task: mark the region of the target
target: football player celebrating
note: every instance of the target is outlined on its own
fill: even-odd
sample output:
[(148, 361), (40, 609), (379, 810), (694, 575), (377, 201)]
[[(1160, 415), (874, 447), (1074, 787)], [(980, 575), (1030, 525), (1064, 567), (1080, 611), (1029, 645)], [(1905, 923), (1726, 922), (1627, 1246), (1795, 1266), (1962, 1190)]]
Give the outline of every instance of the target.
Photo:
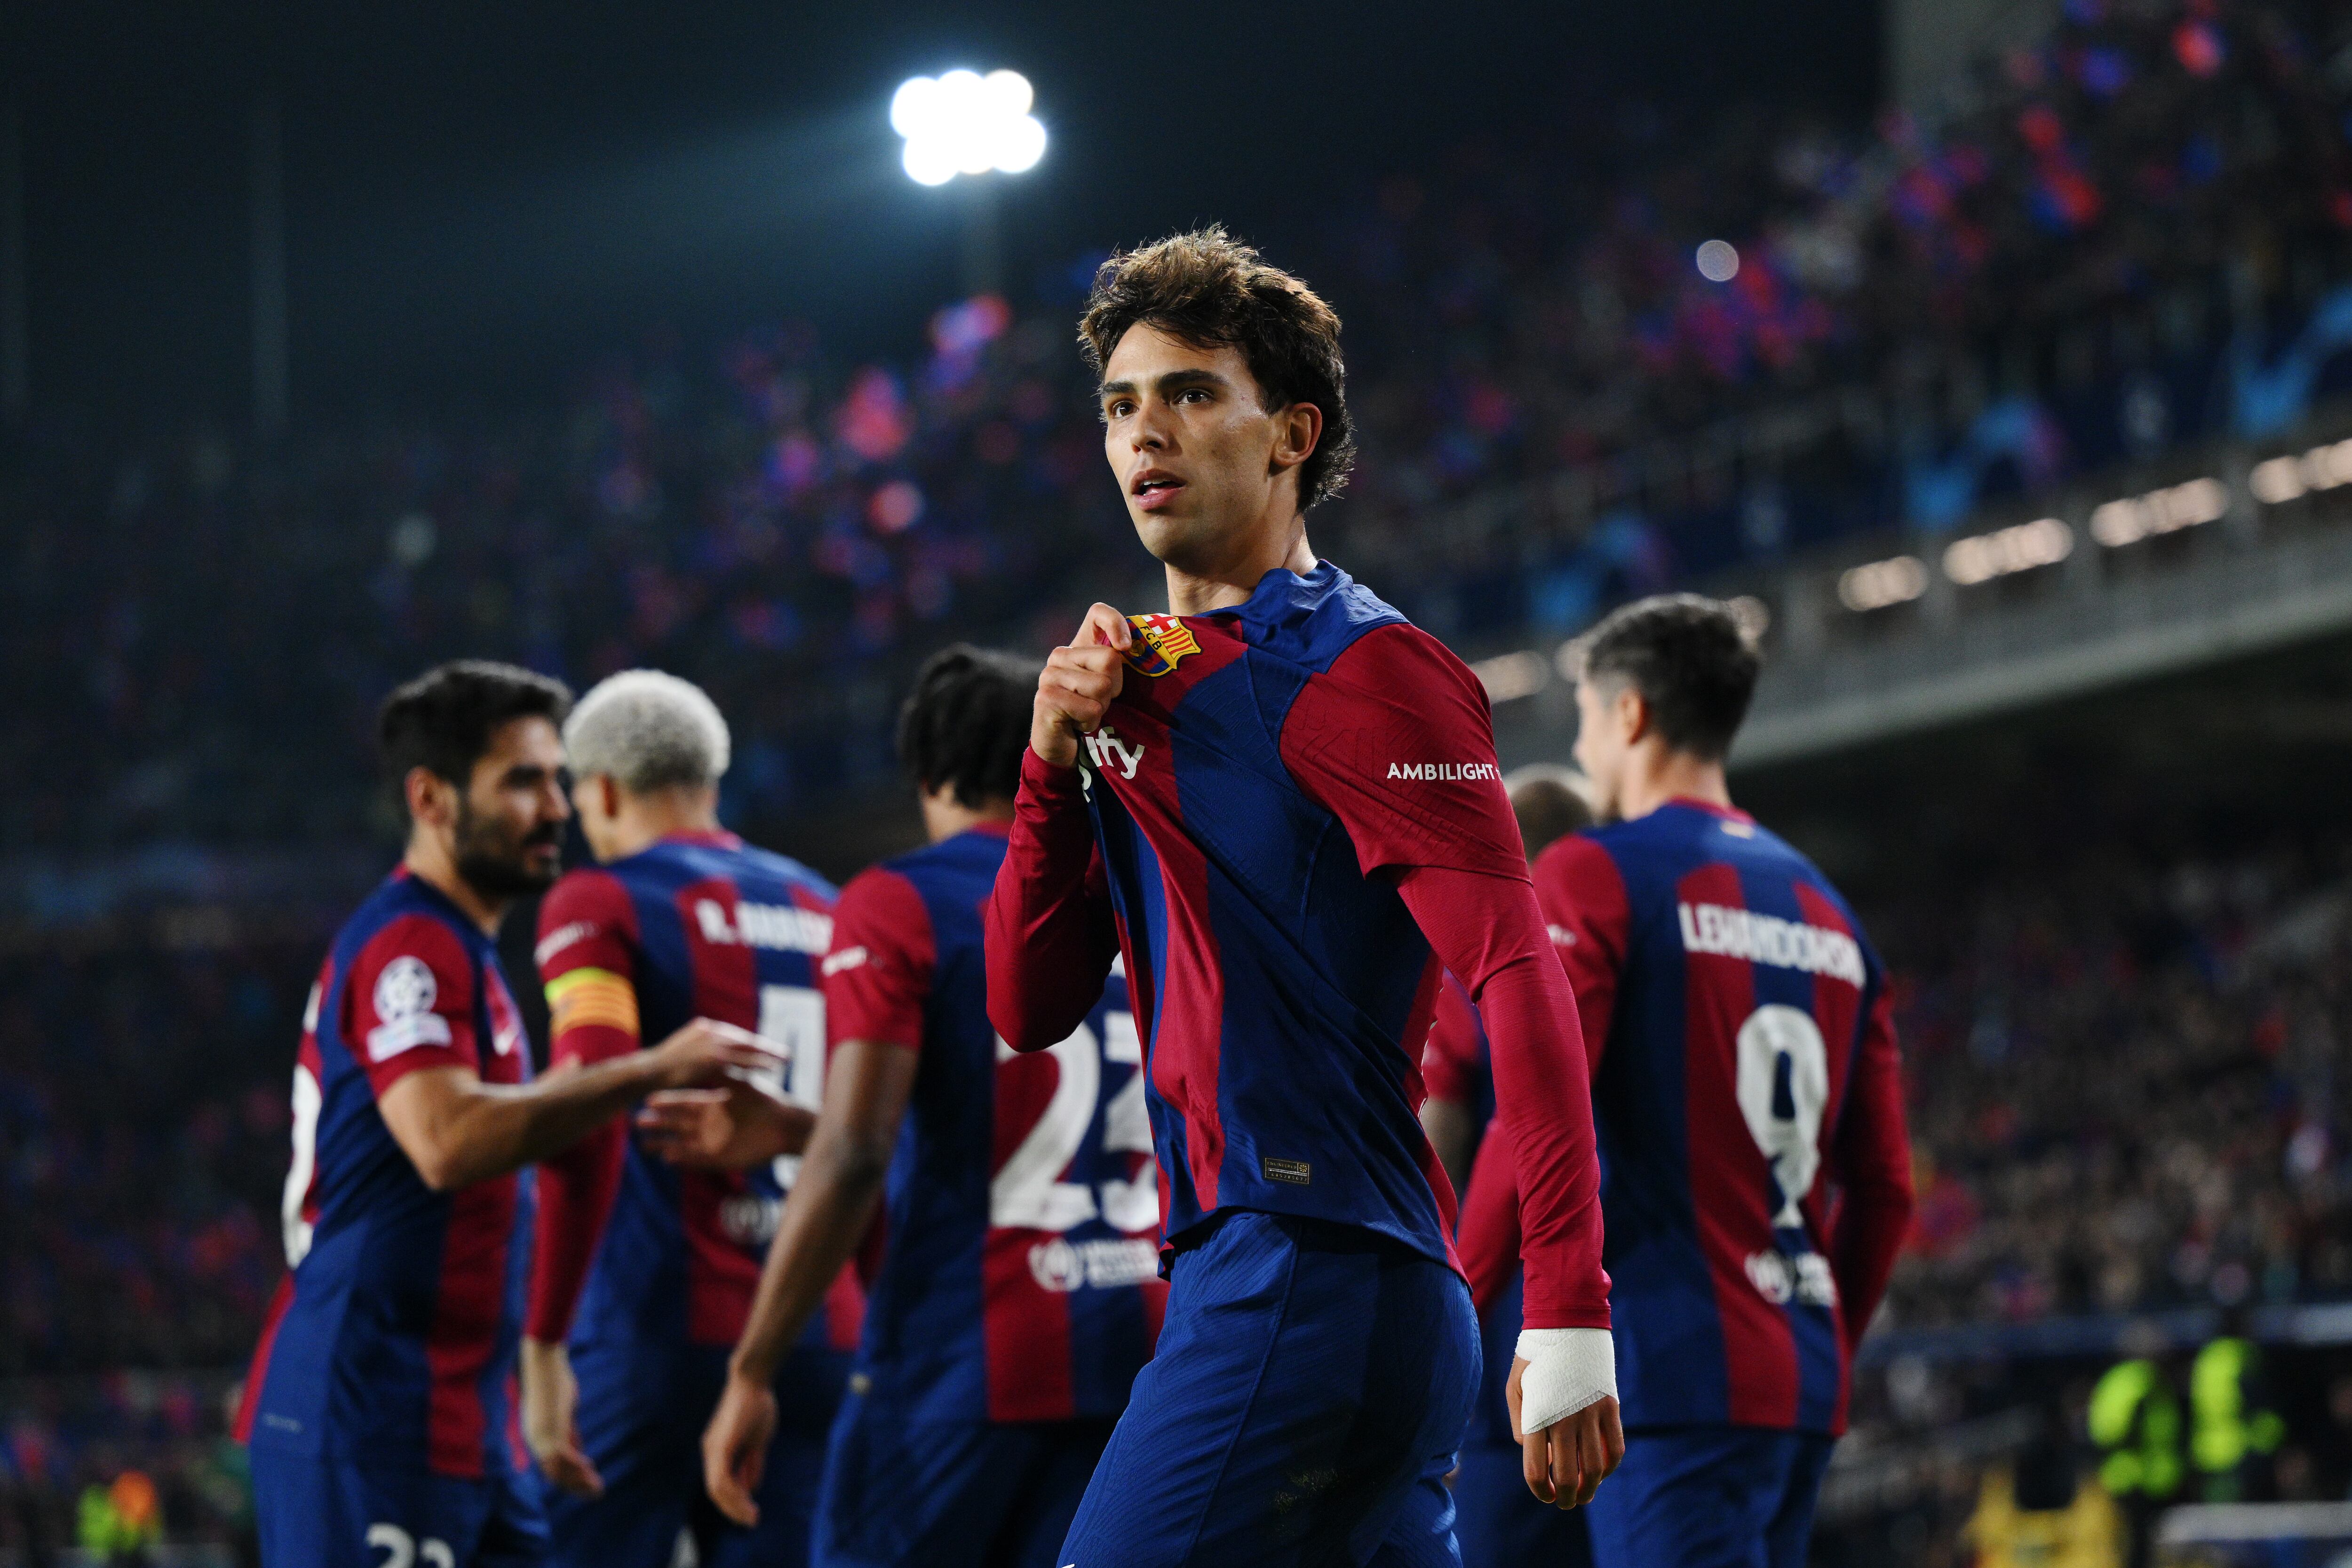
[[(1612, 613), (1583, 640), (1577, 751), (1605, 826), (1561, 839), (1538, 860), (1535, 881), (1577, 994), (1591, 1063), (1628, 1448), (1624, 1468), (1589, 1515), (1595, 1561), (1605, 1568), (1800, 1568), (1822, 1475), (1846, 1417), (1852, 1353), (1882, 1297), (1913, 1203), (1887, 977), (1846, 904), (1807, 859), (1732, 805), (1722, 764), (1758, 678), (1758, 658), (1725, 605), (1680, 595), (1645, 600)], [(1514, 1260), (1513, 1124), (1506, 1116), (1479, 1154), (1463, 1226), (1463, 1249), (1482, 1301), (1506, 1285)]]
[(1479, 1380), (1476, 1325), (1453, 1249), (1454, 1194), (1418, 1123), (1418, 1068), (1443, 967), (1459, 977), (1487, 1024), (1503, 1116), (1530, 1156), (1525, 1186), (1526, 1327), (1510, 1385), (1523, 1413), (1528, 1483), (1548, 1501), (1588, 1501), (1620, 1456), (1590, 1108), (1573, 1000), (1545, 931), (1494, 753), (1485, 691), (1459, 659), (1307, 546), (1305, 509), (1339, 489), (1352, 454), (1336, 315), (1307, 287), (1213, 228), (1115, 257), (1099, 270), (1080, 332), (1097, 370), (1107, 455), (1141, 539), (1165, 566), (1171, 613), (1133, 618), (1098, 605), (1040, 678), (1008, 856), (988, 908), (989, 1013), (1014, 1049), (1051, 1047), (1076, 1025), (1116, 956), (1123, 958), (1141, 1035), (1162, 1190), (1171, 1295), (1158, 1356), (1142, 1374), (1059, 1556), (1080, 1568), (1189, 1563), (1453, 1563), (1452, 1505), (1444, 1485)]
[(488, 1568), (541, 1562), (546, 1529), (510, 1440), (510, 1387), (523, 1306), (523, 1249), (514, 1244), (532, 1201), (521, 1167), (554, 1153), (655, 1090), (713, 1082), (771, 1060), (741, 1030), (688, 1019), (656, 1051), (530, 1083), (530, 1054), (493, 939), (509, 902), (554, 881), (567, 807), (558, 781), (565, 759), (556, 729), (570, 702), (561, 684), (514, 667), (471, 661), (441, 666), (393, 693), (380, 714), (379, 735), (411, 823), (404, 860), (338, 934), (311, 995), (294, 1078), (294, 1158), (286, 1188), (285, 1232), (289, 1268), (257, 1347), (236, 1428), (249, 1444), (260, 1550), (271, 1568), (376, 1568), (387, 1562)]
[[(706, 1444), (709, 1488), (731, 1516), (749, 1519), (780, 1409), (768, 1372), (816, 1305), (821, 1287), (856, 1247), (881, 1196), (885, 1239), (851, 1392), (833, 1436), (813, 1559), (843, 1568), (1055, 1568), (1057, 1549), (1137, 1373), (1150, 1355), (1166, 1292), (1156, 1277), (1158, 1203), (1136, 1030), (1118, 979), (1052, 1052), (1022, 1057), (1002, 1047), (987, 1019), (980, 909), (1003, 860), (1036, 666), (958, 645), (928, 661), (899, 719), (899, 752), (918, 788), (930, 845), (867, 870), (844, 890), (824, 980), (835, 1053), (828, 1094)], [(648, 1110), (677, 1156), (721, 1163), (760, 1152), (761, 1102), (745, 1096), (679, 1095)]]
[[(734, 1527), (704, 1497), (698, 1444), (751, 1299), (798, 1140), (750, 1172), (678, 1171), (646, 1152), (614, 1121), (544, 1166), (522, 1358), (525, 1435), (545, 1477), (553, 1564), (669, 1568), (686, 1531), (704, 1568), (749, 1563), (784, 1568), (803, 1563), (825, 1439), (856, 1339), (859, 1293), (854, 1277), (835, 1269), (822, 1313), (771, 1368), (791, 1421), (776, 1436), (757, 1530)], [(686, 1017), (716, 1018), (757, 1032), (786, 1050), (776, 1114), (803, 1135), (821, 1091), (825, 1042), (815, 967), (831, 940), (834, 888), (796, 861), (748, 846), (719, 826), (718, 788), (730, 759), (728, 726), (709, 696), (689, 682), (654, 670), (614, 675), (588, 692), (564, 726), (579, 821), (598, 865), (569, 873), (541, 904), (537, 960), (550, 1002), (554, 1068), (628, 1059)]]

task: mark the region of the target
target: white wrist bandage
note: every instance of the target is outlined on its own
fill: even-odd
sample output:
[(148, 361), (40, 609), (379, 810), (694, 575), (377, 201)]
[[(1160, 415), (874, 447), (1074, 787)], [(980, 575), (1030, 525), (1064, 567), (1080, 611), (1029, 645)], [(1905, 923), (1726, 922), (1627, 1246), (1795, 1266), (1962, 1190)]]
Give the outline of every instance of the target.
[(1613, 1342), (1609, 1331), (1585, 1328), (1523, 1330), (1517, 1340), (1516, 1355), (1529, 1363), (1521, 1378), (1521, 1434), (1538, 1432), (1603, 1398), (1616, 1396)]

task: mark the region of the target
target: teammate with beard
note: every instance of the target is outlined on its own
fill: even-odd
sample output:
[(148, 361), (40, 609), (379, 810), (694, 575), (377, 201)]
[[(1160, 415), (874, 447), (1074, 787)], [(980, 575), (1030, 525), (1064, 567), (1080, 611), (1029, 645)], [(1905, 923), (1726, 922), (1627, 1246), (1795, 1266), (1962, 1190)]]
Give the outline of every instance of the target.
[[(1731, 805), (1723, 760), (1749, 704), (1759, 662), (1727, 605), (1689, 595), (1647, 599), (1615, 611), (1582, 640), (1577, 751), (1603, 826), (1563, 838), (1538, 859), (1535, 882), (1583, 1017), (1604, 1175), (1602, 1194), (1627, 1435), (1626, 1464), (1589, 1515), (1594, 1560), (1604, 1568), (1796, 1568), (1804, 1562), (1816, 1493), (1846, 1412), (1853, 1353), (1882, 1296), (1913, 1205), (1888, 978), (1842, 897), (1802, 856)], [(1482, 1148), (1463, 1217), (1462, 1251), (1482, 1306), (1507, 1289), (1516, 1253), (1515, 1131), (1506, 1116)]]
[(506, 1568), (541, 1561), (546, 1530), (514, 1441), (511, 1395), (527, 1252), (515, 1242), (532, 1208), (524, 1166), (553, 1153), (656, 1089), (716, 1083), (772, 1059), (743, 1032), (698, 1020), (653, 1052), (532, 1083), (528, 1045), (497, 956), (494, 935), (510, 902), (553, 882), (565, 819), (559, 732), (570, 695), (559, 683), (510, 666), (468, 661), (441, 666), (394, 692), (381, 710), (379, 736), (411, 823), (404, 859), (339, 932), (311, 994), (293, 1080), (293, 1163), (286, 1186), (285, 1238), (289, 1265), (257, 1349), (236, 1431), (249, 1445), (262, 1560), (272, 1568), (378, 1568), (389, 1561), (440, 1568)]
[(804, 1562), (827, 1432), (844, 1384), (860, 1310), (856, 1279), (836, 1267), (807, 1332), (776, 1357), (769, 1383), (785, 1418), (763, 1479), (757, 1528), (734, 1527), (704, 1497), (698, 1444), (757, 1284), (785, 1186), (822, 1090), (826, 1043), (816, 966), (830, 941), (835, 889), (800, 863), (746, 844), (719, 827), (716, 805), (730, 748), (725, 719), (699, 688), (663, 672), (635, 669), (613, 676), (588, 692), (563, 728), (579, 822), (598, 864), (569, 872), (541, 905), (537, 960), (551, 1007), (551, 1062), (559, 1070), (630, 1058), (643, 1043), (697, 1016), (751, 1027), (787, 1049), (788, 1103), (742, 1085), (737, 1090), (772, 1106), (793, 1135), (748, 1171), (679, 1171), (655, 1157), (617, 1121), (602, 1126), (543, 1167), (522, 1363), (525, 1436), (546, 1479), (552, 1568), (668, 1568), (686, 1531), (701, 1568), (791, 1568)]
[(1076, 1518), (1060, 1562), (1087, 1568), (1186, 1563), (1417, 1565), (1457, 1563), (1445, 1486), (1478, 1383), (1477, 1328), (1453, 1248), (1453, 1190), (1418, 1124), (1419, 1058), (1444, 968), (1459, 976), (1487, 1023), (1503, 1112), (1528, 1159), (1525, 1184), (1526, 1322), (1511, 1377), (1528, 1486), (1546, 1501), (1589, 1501), (1620, 1455), (1590, 1107), (1573, 999), (1547, 939), (1496, 762), (1485, 690), (1452, 653), (1308, 547), (1304, 512), (1343, 483), (1351, 450), (1336, 314), (1305, 285), (1213, 228), (1113, 257), (1099, 271), (1079, 331), (1099, 384), (1107, 455), (1139, 535), (1165, 568), (1170, 613), (1131, 617), (1098, 604), (1040, 678), (1008, 852), (986, 913), (990, 1016), (1015, 1050), (1044, 1050), (1066, 1037), (1122, 957), (1144, 1047), (1171, 1291), (1163, 1332)]

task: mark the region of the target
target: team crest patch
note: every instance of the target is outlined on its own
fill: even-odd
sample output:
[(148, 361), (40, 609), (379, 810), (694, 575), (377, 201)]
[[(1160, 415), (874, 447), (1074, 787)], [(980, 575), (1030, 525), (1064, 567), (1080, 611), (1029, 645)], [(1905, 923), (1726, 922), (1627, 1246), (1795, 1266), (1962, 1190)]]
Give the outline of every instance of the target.
[(1183, 658), (1201, 650), (1193, 633), (1176, 616), (1161, 614), (1130, 616), (1129, 621), (1142, 638), (1141, 644), (1128, 650), (1124, 658), (1129, 666), (1143, 675), (1156, 678), (1171, 672)]

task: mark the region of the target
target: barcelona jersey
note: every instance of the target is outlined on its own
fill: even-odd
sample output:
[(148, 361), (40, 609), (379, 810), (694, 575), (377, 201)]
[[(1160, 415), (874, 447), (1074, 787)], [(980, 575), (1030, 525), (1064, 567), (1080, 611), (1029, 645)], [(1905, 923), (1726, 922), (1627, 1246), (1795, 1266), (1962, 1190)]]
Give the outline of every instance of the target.
[(1001, 1042), (988, 1019), (981, 911), (1007, 851), (1003, 827), (987, 824), (867, 870), (844, 890), (824, 971), (832, 1037), (887, 1044), (919, 1053), (916, 1079), (886, 1184), (886, 1250), (871, 1285), (858, 1366), (870, 1401), (902, 1421), (1030, 1422), (1117, 1416), (1157, 1337), (1166, 1289), (1157, 1278), (1159, 1194), (1137, 1026), (1117, 974), (1076, 1032), (1047, 1051), (1020, 1056)]
[[(805, 867), (722, 833), (675, 835), (620, 860), (568, 873), (542, 903), (536, 958), (551, 1005), (553, 1062), (596, 1060), (657, 1043), (698, 1016), (755, 1031), (788, 1051), (773, 1087), (811, 1110), (820, 1101), (826, 1055), (824, 1013), (817, 966), (832, 938), (834, 888)], [(623, 1349), (641, 1362), (687, 1345), (731, 1348), (740, 1334), (797, 1157), (743, 1173), (678, 1170), (649, 1153), (615, 1121), (550, 1164), (529, 1307), (533, 1338)], [(856, 1285), (845, 1273), (811, 1331), (812, 1342), (845, 1350), (856, 1335)]]
[(257, 1448), (463, 1479), (506, 1476), (524, 1468), (513, 1426), (513, 1367), (521, 1321), (531, 1182), (514, 1173), (439, 1194), (427, 1186), (381, 1117), (377, 1099), (411, 1071), (464, 1068), (489, 1084), (520, 1085), (530, 1078), (530, 1050), (490, 937), (435, 887), (399, 871), (380, 886), (339, 932), (310, 998), (293, 1081), (293, 1161), (286, 1185), (285, 1241), (291, 1273), (280, 1289), (256, 1353), (236, 1431)]

